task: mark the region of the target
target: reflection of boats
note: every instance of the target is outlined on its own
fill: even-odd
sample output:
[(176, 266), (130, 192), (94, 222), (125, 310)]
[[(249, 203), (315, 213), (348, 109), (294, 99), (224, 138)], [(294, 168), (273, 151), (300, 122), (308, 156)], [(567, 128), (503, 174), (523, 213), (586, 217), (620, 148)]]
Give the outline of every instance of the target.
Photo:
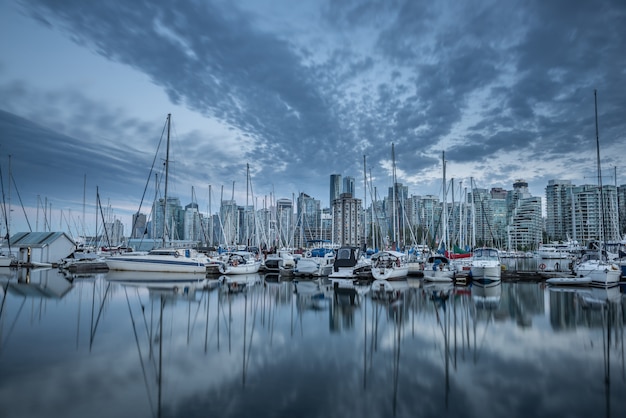
[(404, 293), (409, 289), (409, 283), (405, 280), (396, 280), (392, 281), (384, 280), (374, 280), (370, 286), (369, 294), (372, 299), (392, 302), (401, 298)]
[(218, 279), (223, 285), (223, 289), (229, 293), (239, 293), (247, 290), (251, 287), (257, 284), (261, 283), (261, 278), (260, 274), (256, 273), (251, 273), (247, 274), (223, 275)]
[(201, 275), (191, 275), (187, 273), (172, 273), (136, 271), (117, 271), (111, 270), (104, 275), (105, 279), (114, 282), (124, 282), (129, 283), (136, 282), (148, 286), (152, 284), (156, 284), (161, 283), (161, 285), (167, 287), (169, 283), (186, 282), (191, 282), (204, 283), (206, 280), (205, 276)]
[(303, 309), (319, 310), (323, 309), (323, 302), (327, 300), (324, 293), (321, 288), (318, 280), (308, 281), (310, 280), (294, 280), (293, 283), (294, 294), (296, 295), (296, 302), (298, 309), (302, 310)]
[(222, 262), (219, 266), (220, 273), (226, 275), (246, 275), (258, 273), (262, 262), (252, 252), (244, 251), (232, 251), (222, 255)]
[(546, 284), (547, 283), (554, 286), (584, 286), (588, 285), (592, 283), (591, 277), (553, 277), (546, 280)]
[(501, 281), (490, 284), (482, 284), (475, 282), (472, 284), (471, 293), (472, 300), (477, 308), (483, 309), (494, 310), (498, 308), (500, 303), (502, 292), (502, 285)]
[(599, 309), (608, 306), (608, 304), (621, 304), (621, 295), (619, 287), (590, 287), (588, 292), (580, 293), (578, 294), (580, 298), (581, 306), (588, 309)]
[(389, 280), (406, 278), (408, 271), (407, 256), (403, 253), (395, 251), (381, 251), (371, 257), (371, 269), (372, 275), (375, 280)]
[(496, 281), (500, 281), (502, 268), (498, 250), (495, 248), (486, 247), (484, 248), (479, 248), (474, 250), (470, 271), (470, 276), (474, 282), (490, 283)]

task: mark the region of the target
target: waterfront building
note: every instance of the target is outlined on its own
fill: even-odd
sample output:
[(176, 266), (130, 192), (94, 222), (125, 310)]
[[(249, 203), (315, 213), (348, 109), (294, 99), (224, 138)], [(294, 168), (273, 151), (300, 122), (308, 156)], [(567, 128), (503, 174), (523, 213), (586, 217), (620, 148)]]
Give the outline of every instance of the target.
[(510, 216), (509, 212), (507, 195), (510, 193), (502, 189), (498, 188), (497, 190), (491, 189), (491, 198), (490, 203), (492, 211), (492, 216), (493, 220), (492, 225), (492, 231), (496, 243), (499, 248), (507, 248), (508, 232), (508, 228)]
[(515, 250), (521, 250), (525, 251), (537, 248), (542, 239), (543, 226), (542, 213), (542, 201), (541, 197), (534, 197), (530, 196), (516, 199), (513, 199), (515, 205), (511, 211), (510, 222), (508, 230), (508, 248)]
[(201, 216), (199, 212), (197, 203), (191, 203), (186, 205), (184, 210), (183, 221), (184, 227), (182, 239), (186, 240), (195, 241), (203, 241), (202, 237), (201, 222)]
[(550, 180), (546, 188), (546, 221), (545, 230), (549, 241), (566, 241), (570, 239), (577, 240), (576, 230), (573, 226), (573, 186), (570, 180)]
[(182, 239), (183, 233), (183, 210), (178, 197), (168, 197), (166, 205), (163, 198), (156, 200), (153, 204), (152, 212), (154, 219), (152, 223), (153, 227), (152, 237), (156, 239)]
[(474, 188), (468, 195), (468, 199), (472, 206), (474, 215), (472, 219), (475, 240), (475, 244), (480, 246), (485, 245), (495, 245), (495, 238), (491, 231), (491, 226), (493, 222), (491, 199), (491, 195), (487, 189), (479, 188)]
[(257, 237), (255, 223), (255, 216), (254, 207), (250, 205), (246, 206), (238, 206), (237, 211), (237, 216), (238, 220), (237, 223), (238, 227), (237, 236), (237, 243), (246, 245), (247, 246), (258, 246), (259, 243)]
[(141, 213), (137, 213), (132, 215), (132, 225), (131, 238), (141, 238), (148, 234), (147, 225), (147, 218), (146, 214)]
[(624, 185), (619, 186), (617, 190), (618, 210), (619, 227), (620, 235), (622, 238), (626, 237), (626, 184), (622, 184)]
[(304, 193), (300, 193), (297, 199), (297, 215), (295, 239), (296, 246), (301, 247), (305, 247), (307, 241), (318, 239), (321, 239), (322, 233), (320, 201), (315, 199)]
[[(573, 205), (574, 219), (573, 223), (576, 233), (576, 235), (582, 243), (596, 240), (617, 241), (620, 239), (619, 232), (617, 228), (618, 222), (617, 188), (614, 186), (602, 186), (602, 193), (597, 185), (582, 185), (573, 187), (573, 195), (574, 207)], [(602, 206), (600, 196), (603, 196), (604, 203)], [(602, 222), (604, 220), (604, 228), (601, 228)]]
[(103, 234), (103, 239), (100, 241), (106, 246), (115, 246), (119, 245), (125, 241), (124, 232), (124, 226), (120, 220), (116, 219), (112, 222), (108, 222), (104, 223), (105, 230)]
[(292, 200), (284, 198), (276, 200), (276, 225), (278, 238), (278, 242), (274, 243), (276, 247), (292, 247), (294, 244), (293, 240), (294, 224), (294, 216)]
[(238, 210), (235, 200), (222, 200), (221, 202), (219, 215), (220, 225), (220, 229), (219, 244), (232, 245), (237, 244), (238, 218), (237, 214)]
[(334, 229), (333, 236), (333, 242), (343, 246), (359, 246), (361, 243), (361, 219), (360, 215), (361, 209), (361, 199), (353, 198), (351, 194), (347, 193), (342, 193), (339, 197), (332, 202), (332, 213)]
[(387, 228), (387, 233), (392, 243), (399, 245), (404, 244), (405, 226), (407, 225), (405, 213), (405, 208), (408, 197), (408, 187), (401, 184), (403, 183), (395, 183), (393, 186), (388, 188), (388, 193), (384, 200), (384, 206)]

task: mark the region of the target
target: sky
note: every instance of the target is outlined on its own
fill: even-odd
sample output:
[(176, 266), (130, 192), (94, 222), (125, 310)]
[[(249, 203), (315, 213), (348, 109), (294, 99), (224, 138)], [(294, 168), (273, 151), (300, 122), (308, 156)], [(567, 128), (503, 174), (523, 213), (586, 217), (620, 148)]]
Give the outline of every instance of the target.
[[(44, 213), (53, 230), (95, 229), (98, 198), (106, 218), (118, 218), (130, 229), (132, 212), (149, 213), (153, 198), (163, 194), (165, 147), (164, 125), (168, 114), (172, 115), (168, 195), (179, 197), (183, 206), (194, 201), (203, 213), (216, 213), (222, 198), (262, 208), (276, 200), (306, 193), (328, 208), (330, 174), (355, 177), (355, 197), (364, 199), (364, 174), (368, 177), (367, 205), (374, 187), (379, 199), (386, 194), (395, 176), (414, 195), (442, 195), (444, 152), (446, 181), (453, 179), (456, 199), (471, 187), (512, 189), (517, 178), (528, 182), (531, 195), (544, 197), (548, 180), (570, 180), (574, 185), (598, 183), (596, 141), (599, 137), (603, 184), (625, 184), (626, 143), (626, 3), (622, 0), (512, 0), (424, 1), (420, 0), (340, 1), (308, 0), (196, 0), (164, 1), (0, 0), (0, 158), (4, 205), (10, 209), (10, 232), (44, 230)], [(597, 94), (598, 134), (596, 138), (594, 90)]]

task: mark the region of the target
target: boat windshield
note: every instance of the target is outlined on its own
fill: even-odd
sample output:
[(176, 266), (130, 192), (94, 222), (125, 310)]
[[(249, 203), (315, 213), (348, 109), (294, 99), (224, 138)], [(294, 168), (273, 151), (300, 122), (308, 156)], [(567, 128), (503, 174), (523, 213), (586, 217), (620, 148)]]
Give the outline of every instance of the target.
[(497, 258), (498, 254), (497, 250), (493, 249), (479, 249), (474, 252), (474, 256), (477, 258)]

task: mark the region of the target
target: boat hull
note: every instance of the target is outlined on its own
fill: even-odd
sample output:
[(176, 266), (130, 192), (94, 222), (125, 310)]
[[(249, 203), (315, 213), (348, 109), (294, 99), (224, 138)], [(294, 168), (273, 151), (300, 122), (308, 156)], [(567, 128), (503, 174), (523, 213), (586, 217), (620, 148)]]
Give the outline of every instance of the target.
[(200, 260), (192, 259), (186, 259), (181, 257), (177, 258), (164, 258), (156, 257), (135, 255), (137, 256), (122, 256), (108, 257), (105, 262), (109, 270), (120, 271), (155, 272), (172, 273), (183, 273), (206, 274), (206, 264)]
[(591, 285), (610, 286), (617, 286), (619, 282), (621, 273), (619, 267), (615, 264), (609, 264), (596, 260), (591, 260), (578, 264), (575, 269), (576, 276), (581, 277), (591, 277)]
[(241, 275), (258, 273), (260, 269), (261, 263), (260, 261), (256, 261), (253, 263), (240, 264), (236, 266), (225, 264), (220, 265), (219, 269), (221, 274), (228, 275)]
[(408, 266), (404, 265), (405, 266), (387, 268), (385, 267), (373, 267), (371, 271), (372, 275), (375, 280), (386, 280), (403, 279), (407, 277), (409, 269)]

